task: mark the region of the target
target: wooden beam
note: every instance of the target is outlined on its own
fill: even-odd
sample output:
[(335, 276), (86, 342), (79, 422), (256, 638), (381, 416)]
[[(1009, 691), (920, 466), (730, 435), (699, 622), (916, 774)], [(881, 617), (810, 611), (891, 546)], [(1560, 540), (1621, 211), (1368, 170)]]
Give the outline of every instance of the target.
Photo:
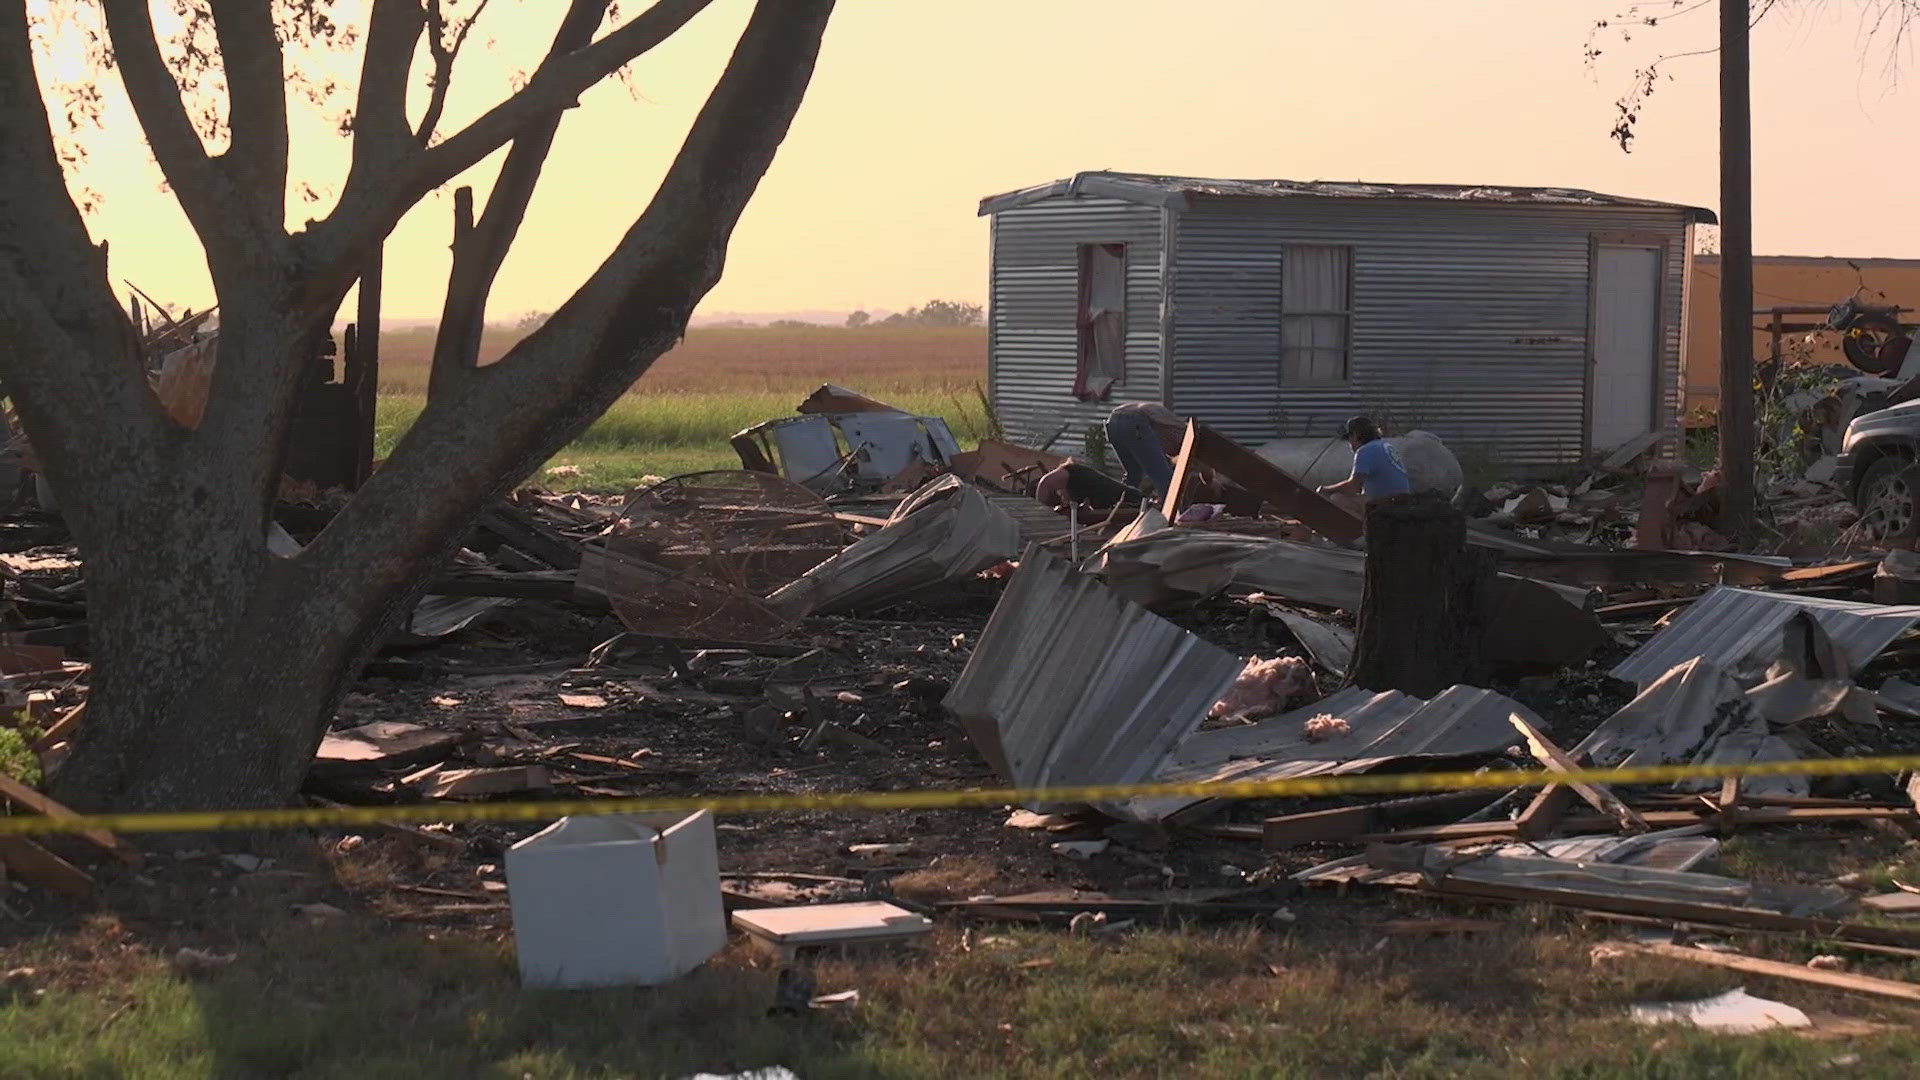
[(1552, 784), (1540, 790), (1522, 813), (1514, 822), (1518, 839), (1535, 840), (1546, 838), (1556, 831), (1575, 800), (1576, 794), (1571, 788), (1561, 784)]
[(1266, 818), (1262, 827), (1263, 846), (1267, 850), (1278, 850), (1309, 843), (1351, 840), (1378, 828), (1375, 809), (1371, 804)]
[(1631, 944), (1627, 946), (1633, 952), (1725, 968), (1749, 974), (1785, 979), (1813, 985), (1911, 1001), (1920, 1001), (1920, 984), (1837, 971), (1831, 971), (1737, 954), (1721, 953), (1667, 944)]
[(1193, 460), (1199, 438), (1197, 421), (1188, 420), (1181, 449), (1173, 462), (1174, 470), (1162, 503), (1162, 511), (1169, 522), (1176, 520), (1180, 512), (1185, 506), (1187, 484), (1194, 467)]
[[(1178, 493), (1186, 481), (1186, 469), (1204, 466), (1257, 496), (1280, 513), (1298, 519), (1328, 539), (1345, 544), (1360, 538), (1363, 523), (1356, 517), (1268, 461), (1200, 421), (1191, 419), (1169, 493)], [(1169, 520), (1177, 516), (1178, 506), (1172, 498), (1167, 503)]]
[(86, 900), (92, 897), (94, 882), (90, 876), (58, 856), (23, 836), (0, 837), (0, 860), (12, 874), (75, 900)]
[[(13, 806), (56, 820), (73, 820), (82, 816), (71, 809), (5, 774), (0, 773), (0, 798)], [(140, 853), (130, 845), (109, 833), (94, 830), (77, 834), (130, 866), (138, 866), (142, 861)]]
[(1423, 820), (1447, 819), (1478, 811), (1496, 801), (1497, 796), (1485, 791), (1433, 794), (1306, 813), (1269, 817), (1259, 826), (1257, 835), (1240, 832), (1216, 832), (1217, 828), (1236, 829), (1240, 826), (1219, 826), (1201, 830), (1230, 838), (1261, 839), (1268, 850), (1278, 850), (1300, 844), (1341, 841)]
[(44, 750), (69, 737), (85, 714), (86, 702), (83, 701), (67, 711), (38, 738), (31, 744), (34, 750)]
[[(1648, 823), (1603, 785), (1569, 781), (1568, 786), (1598, 811), (1616, 821), (1624, 831), (1631, 833), (1648, 831)], [(1551, 771), (1558, 773), (1580, 772), (1581, 766), (1573, 757), (1556, 746), (1521, 716), (1515, 713), (1510, 715), (1510, 722), (1525, 738), (1534, 757)]]
[(1639, 915), (1671, 921), (1686, 921), (1716, 926), (1782, 930), (1906, 947), (1920, 946), (1920, 929), (1882, 926), (1834, 919), (1797, 916), (1768, 910), (1643, 896), (1623, 896), (1521, 883), (1495, 883), (1444, 877), (1436, 881), (1422, 881), (1416, 872), (1407, 871), (1402, 874), (1408, 886), (1419, 892), (1500, 900), (1518, 903), (1544, 903), (1559, 907)]
[[(1911, 809), (1867, 806), (1856, 809), (1837, 807), (1759, 807), (1742, 810), (1741, 821), (1751, 825), (1853, 822), (1872, 820), (1916, 821), (1916, 813)], [(1353, 838), (1356, 842), (1379, 843), (1425, 843), (1518, 837), (1518, 821), (1491, 821), (1420, 827), (1368, 834)], [(1660, 829), (1712, 823), (1718, 816), (1717, 810), (1703, 806), (1698, 809), (1639, 811), (1639, 816), (1651, 828)], [(1559, 823), (1559, 831), (1568, 835), (1614, 832), (1620, 827), (1614, 819), (1598, 814), (1569, 815)]]

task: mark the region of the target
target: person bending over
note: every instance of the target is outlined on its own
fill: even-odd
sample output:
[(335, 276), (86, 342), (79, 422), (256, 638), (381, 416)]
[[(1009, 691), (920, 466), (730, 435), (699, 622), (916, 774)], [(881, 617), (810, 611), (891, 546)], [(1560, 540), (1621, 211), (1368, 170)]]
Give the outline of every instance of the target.
[(1367, 503), (1386, 497), (1411, 492), (1411, 484), (1402, 463), (1372, 420), (1364, 416), (1356, 416), (1347, 421), (1343, 432), (1355, 455), (1352, 473), (1348, 479), (1334, 484), (1320, 486), (1316, 490), (1338, 505), (1364, 520)]

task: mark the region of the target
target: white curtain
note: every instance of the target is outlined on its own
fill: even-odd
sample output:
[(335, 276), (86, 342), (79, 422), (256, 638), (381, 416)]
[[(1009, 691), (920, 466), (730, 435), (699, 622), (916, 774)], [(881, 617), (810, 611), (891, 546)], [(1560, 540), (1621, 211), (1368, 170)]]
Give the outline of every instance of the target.
[(1086, 326), (1081, 364), (1081, 395), (1095, 399), (1104, 398), (1113, 386), (1124, 381), (1126, 316), (1125, 245), (1101, 244), (1088, 246), (1085, 266)]
[(1288, 384), (1341, 383), (1347, 376), (1351, 249), (1342, 246), (1290, 245), (1284, 249), (1282, 267), (1281, 326), (1282, 381)]

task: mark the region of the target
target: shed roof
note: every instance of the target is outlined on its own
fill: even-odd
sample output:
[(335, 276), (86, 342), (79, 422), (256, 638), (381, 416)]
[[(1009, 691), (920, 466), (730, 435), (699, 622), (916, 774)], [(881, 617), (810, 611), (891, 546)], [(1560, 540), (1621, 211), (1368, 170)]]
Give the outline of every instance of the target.
[(1191, 196), (1348, 198), (1445, 201), (1523, 205), (1633, 207), (1681, 210), (1695, 223), (1716, 224), (1716, 216), (1706, 208), (1604, 194), (1580, 189), (1433, 184), (1396, 184), (1355, 181), (1318, 181), (1217, 179), (1096, 171), (984, 198), (979, 205), (979, 215), (989, 215), (1060, 195), (1098, 196), (1182, 210)]

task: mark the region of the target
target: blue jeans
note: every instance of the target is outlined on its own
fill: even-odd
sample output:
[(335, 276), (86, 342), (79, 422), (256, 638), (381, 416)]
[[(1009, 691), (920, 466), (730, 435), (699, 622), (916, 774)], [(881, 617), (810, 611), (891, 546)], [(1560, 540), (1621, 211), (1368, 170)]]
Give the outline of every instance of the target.
[(1124, 469), (1126, 483), (1152, 496), (1163, 497), (1170, 487), (1173, 475), (1173, 464), (1164, 452), (1160, 439), (1151, 422), (1146, 417), (1134, 411), (1111, 414), (1105, 425), (1106, 438)]

